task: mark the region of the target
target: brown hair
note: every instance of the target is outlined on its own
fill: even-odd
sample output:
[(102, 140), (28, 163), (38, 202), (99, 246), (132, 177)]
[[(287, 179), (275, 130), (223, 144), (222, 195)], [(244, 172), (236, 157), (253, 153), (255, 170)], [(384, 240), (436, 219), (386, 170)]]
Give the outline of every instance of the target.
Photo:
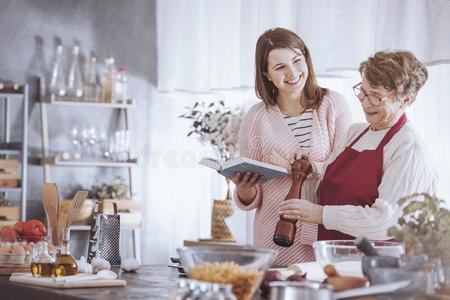
[(359, 71), (372, 87), (381, 86), (389, 91), (393, 90), (400, 96), (411, 95), (410, 105), (414, 101), (418, 92), (425, 83), (428, 77), (428, 72), (426, 67), (409, 51), (379, 51), (360, 64)]
[(261, 35), (258, 40), (256, 45), (255, 62), (256, 71), (255, 74), (255, 91), (257, 96), (265, 102), (266, 106), (274, 106), (277, 102), (278, 90), (271, 81), (267, 78), (265, 74), (268, 70), (268, 56), (271, 50), (281, 48), (289, 48), (294, 51), (300, 49), (305, 58), (309, 73), (302, 94), (308, 108), (315, 109), (319, 107), (322, 101), (323, 97), (327, 94), (328, 90), (318, 86), (314, 72), (310, 52), (306, 45), (300, 37), (292, 31), (282, 28), (274, 28), (268, 30)]

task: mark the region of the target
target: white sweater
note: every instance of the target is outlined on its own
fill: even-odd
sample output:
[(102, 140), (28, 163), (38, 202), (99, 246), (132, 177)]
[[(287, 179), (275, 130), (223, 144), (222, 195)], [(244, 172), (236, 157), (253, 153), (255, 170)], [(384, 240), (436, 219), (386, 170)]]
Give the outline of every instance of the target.
[[(400, 198), (417, 193), (426, 192), (432, 194), (436, 194), (437, 177), (433, 167), (427, 159), (420, 142), (413, 129), (408, 121), (384, 148), (383, 159), (383, 175), (381, 183), (378, 188), (379, 195), (372, 206), (364, 206), (344, 205), (340, 206), (326, 205), (323, 210), (323, 220), (325, 228), (331, 230), (337, 230), (353, 236), (363, 235), (370, 239), (377, 240), (384, 240), (392, 238), (387, 235), (387, 229), (396, 224), (403, 211), (396, 203)], [(319, 176), (323, 176), (327, 164), (332, 162), (368, 125), (367, 123), (359, 123), (351, 126), (346, 135), (339, 143), (327, 163), (316, 166)], [(351, 147), (356, 151), (371, 150), (375, 149), (389, 129), (377, 131), (370, 130), (360, 138), (360, 140)]]

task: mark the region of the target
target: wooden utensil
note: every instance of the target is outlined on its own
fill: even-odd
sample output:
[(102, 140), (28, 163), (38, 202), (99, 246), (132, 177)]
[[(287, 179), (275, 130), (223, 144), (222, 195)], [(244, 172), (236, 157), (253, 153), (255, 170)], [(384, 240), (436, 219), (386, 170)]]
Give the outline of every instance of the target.
[(66, 228), (67, 228), (71, 225), (75, 218), (82, 208), (85, 201), (88, 195), (88, 191), (78, 191), (74, 197), (72, 201), (68, 212), (67, 219)]
[(42, 188), (41, 193), (41, 198), (43, 203), (44, 209), (46, 213), (49, 227), (51, 227), (51, 233), (52, 243), (55, 245), (59, 245), (59, 240), (56, 228), (58, 224), (59, 202), (59, 196), (57, 187), (55, 183), (45, 183)]
[(367, 282), (367, 278), (363, 277), (345, 276), (340, 276), (336, 270), (333, 265), (327, 265), (324, 267), (324, 271), (327, 276), (326, 282), (334, 287), (336, 291), (341, 291), (351, 289), (359, 288), (365, 286)]

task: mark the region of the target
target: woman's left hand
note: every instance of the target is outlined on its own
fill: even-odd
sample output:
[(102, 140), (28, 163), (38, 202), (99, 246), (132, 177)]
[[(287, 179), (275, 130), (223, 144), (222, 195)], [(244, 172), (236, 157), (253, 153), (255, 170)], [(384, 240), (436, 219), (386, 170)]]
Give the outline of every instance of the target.
[(298, 220), (311, 223), (323, 224), (323, 220), (322, 216), (323, 212), (323, 206), (315, 204), (303, 199), (290, 199), (282, 202), (280, 206), (279, 215), (280, 215), (287, 219), (294, 220)]

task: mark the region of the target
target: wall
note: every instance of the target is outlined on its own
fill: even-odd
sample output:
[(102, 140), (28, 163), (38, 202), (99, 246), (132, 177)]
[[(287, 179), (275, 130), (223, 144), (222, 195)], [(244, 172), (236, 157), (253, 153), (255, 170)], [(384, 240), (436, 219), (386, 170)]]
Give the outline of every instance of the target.
[[(144, 170), (149, 155), (150, 103), (156, 82), (156, 29), (155, 0), (134, 0), (130, 1), (112, 0), (0, 0), (0, 59), (0, 78), (12, 80), (30, 85), (29, 138), (30, 159), (40, 155), (41, 148), (39, 104), (36, 100), (36, 75), (46, 74), (52, 61), (55, 45), (61, 43), (65, 46), (65, 54), (66, 70), (70, 57), (70, 50), (76, 43), (81, 46), (82, 62), (94, 52), (99, 59), (109, 56), (114, 56), (117, 65), (123, 65), (128, 69), (129, 85), (129, 94), (137, 101), (137, 108), (131, 111), (132, 138), (134, 147), (142, 164), (134, 172), (136, 198), (142, 198), (145, 192), (143, 178), (149, 179)], [(49, 107), (50, 143), (52, 150), (68, 150), (71, 146), (69, 135), (70, 130), (74, 125), (103, 126), (110, 131), (124, 125), (117, 122), (118, 118), (116, 113), (101, 109), (85, 110)], [(58, 183), (62, 197), (72, 197), (75, 189), (82, 187), (87, 188), (111, 180), (117, 175), (126, 176), (125, 170), (90, 168), (52, 168), (52, 180)], [(40, 200), (40, 189), (43, 182), (43, 167), (36, 165), (30, 165), (28, 175), (28, 218), (43, 217), (43, 212)], [(18, 107), (13, 107), (11, 113), (13, 120), (12, 140), (20, 138), (20, 112)], [(82, 254), (84, 248), (80, 245), (75, 251)], [(128, 240), (125, 236), (124, 243), (126, 248)]]

